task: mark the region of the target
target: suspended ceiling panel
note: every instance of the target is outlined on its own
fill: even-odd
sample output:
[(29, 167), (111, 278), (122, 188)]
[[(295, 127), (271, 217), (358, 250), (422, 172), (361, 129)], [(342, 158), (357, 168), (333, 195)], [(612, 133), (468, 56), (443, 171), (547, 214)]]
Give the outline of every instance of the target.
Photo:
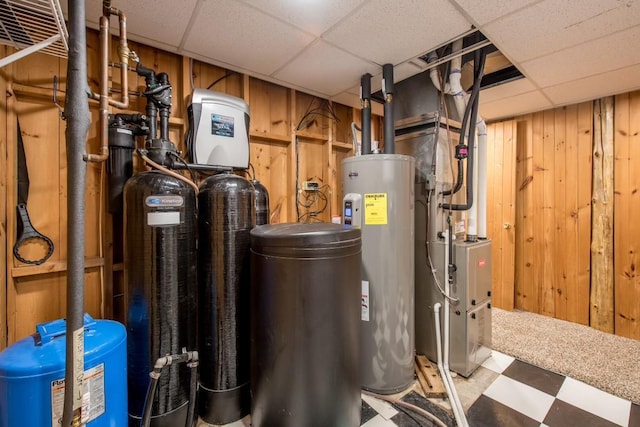
[(201, 3), (197, 15), (188, 29), (183, 48), (183, 52), (193, 52), (231, 65), (263, 74), (269, 75), (283, 66), (314, 40), (313, 36), (289, 24), (265, 14), (252, 7), (234, 0), (214, 0)]
[(337, 95), (357, 83), (361, 75), (367, 73), (375, 73), (379, 68), (374, 64), (351, 55), (319, 39), (283, 68), (274, 74), (274, 77), (282, 81), (290, 82), (300, 87), (313, 87), (315, 91), (331, 96)]
[(483, 31), (494, 42), (511, 54), (512, 59), (520, 63), (606, 36), (629, 27), (640, 24), (640, 3), (627, 0), (545, 0), (483, 27)]
[(261, 0), (247, 0), (245, 2), (267, 14), (283, 20), (308, 32), (316, 36), (319, 36), (350, 14), (357, 8), (363, 4), (365, 0)]
[[(415, 66), (411, 61), (476, 26), (527, 78), (523, 81), (515, 81), (481, 92), (480, 101), (486, 119), (495, 119), (632, 90), (640, 89), (640, 78), (633, 75), (640, 65), (640, 0), (270, 0), (112, 0), (112, 5), (126, 11), (130, 39), (189, 56), (310, 93), (358, 105), (358, 81), (363, 71), (372, 72), (374, 89), (379, 89), (380, 64), (394, 63), (396, 80), (422, 72), (425, 66)], [(96, 29), (102, 1), (90, 0), (86, 2), (88, 26)], [(118, 25), (113, 17), (112, 28)], [(61, 0), (65, 11), (67, 1)]]
[[(371, 0), (362, 7), (342, 21), (335, 27), (323, 35), (325, 39), (353, 54), (380, 64), (389, 63), (398, 64), (427, 52), (434, 47), (461, 34), (470, 28), (469, 22), (446, 0), (405, 0), (401, 1)], [(432, 19), (436, 14), (438, 19)]]
[(521, 63), (521, 70), (532, 77), (538, 85), (542, 88), (606, 72), (640, 63), (640, 49), (630, 49), (628, 44), (630, 40), (640, 40), (640, 25), (629, 29), (576, 46), (571, 47), (533, 60)]
[(484, 25), (496, 19), (514, 12), (532, 4), (539, 2), (540, 0), (455, 0), (451, 0), (451, 3), (455, 4), (459, 9), (477, 25)]
[(627, 92), (629, 88), (638, 87), (640, 76), (640, 63), (632, 66), (568, 82), (558, 85), (545, 88), (543, 91), (551, 100), (556, 105), (563, 105), (590, 100), (596, 98), (620, 93)]

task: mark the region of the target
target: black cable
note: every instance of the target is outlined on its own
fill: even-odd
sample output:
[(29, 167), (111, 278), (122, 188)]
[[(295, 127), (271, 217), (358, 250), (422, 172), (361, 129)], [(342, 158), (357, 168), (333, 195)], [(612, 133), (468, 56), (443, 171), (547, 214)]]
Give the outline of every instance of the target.
[(295, 141), (296, 163), (296, 177), (295, 186), (296, 196), (295, 194), (296, 202), (296, 210), (298, 222), (300, 221), (299, 196), (299, 139), (296, 135)]
[(221, 77), (217, 79), (209, 85), (206, 89), (209, 90), (218, 83), (223, 80), (235, 74), (234, 72), (227, 72)]
[(176, 158), (179, 162), (183, 164), (191, 176), (192, 181), (197, 184), (197, 178), (194, 172), (186, 161), (177, 154), (170, 151), (169, 155), (171, 155)]
[(255, 168), (254, 167), (251, 162), (250, 164), (249, 162), (249, 166), (252, 172), (251, 174), (252, 180), (256, 180)]
[[(469, 132), (468, 136), (469, 140), (469, 155), (467, 159), (467, 180), (466, 203), (462, 205), (458, 204), (443, 204), (440, 206), (444, 209), (463, 211), (470, 209), (473, 204), (473, 167), (474, 153), (473, 146), (475, 139), (475, 131), (478, 108), (480, 86), (483, 75), (486, 57), (484, 48), (474, 52), (475, 57), (474, 61), (477, 65), (474, 83), (471, 95), (467, 107), (471, 106), (471, 123), (469, 123)], [(464, 122), (461, 134), (460, 141), (463, 141), (464, 131)], [(465, 111), (465, 118), (467, 118), (467, 111)]]

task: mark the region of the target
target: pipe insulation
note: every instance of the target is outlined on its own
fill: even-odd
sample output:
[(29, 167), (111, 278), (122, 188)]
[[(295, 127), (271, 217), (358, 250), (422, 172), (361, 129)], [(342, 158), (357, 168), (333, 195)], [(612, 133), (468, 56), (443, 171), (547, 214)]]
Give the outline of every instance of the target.
[(478, 203), (477, 207), (478, 211), (477, 219), (478, 223), (478, 239), (487, 239), (487, 165), (488, 159), (487, 148), (487, 127), (485, 122), (478, 114), (478, 119), (476, 124), (478, 140), (478, 166), (477, 170), (478, 196)]
[(85, 205), (86, 165), (83, 159), (86, 149), (86, 140), (90, 124), (90, 116), (88, 100), (89, 88), (87, 84), (87, 76), (85, 12), (85, 0), (70, 0), (68, 6), (69, 50), (67, 68), (67, 90), (65, 104), (65, 114), (67, 118), (66, 136), (67, 176), (67, 215), (68, 245), (66, 339), (66, 351), (65, 392), (62, 427), (80, 426), (83, 392), (84, 358), (84, 326), (83, 321), (84, 299)]
[(393, 101), (394, 86), (393, 65), (391, 64), (384, 64), (383, 68), (382, 91), (384, 99), (384, 154), (395, 154), (395, 129)]
[(362, 110), (361, 111), (361, 154), (365, 155), (371, 153), (371, 80), (372, 76), (368, 73), (361, 76), (361, 83), (360, 94)]

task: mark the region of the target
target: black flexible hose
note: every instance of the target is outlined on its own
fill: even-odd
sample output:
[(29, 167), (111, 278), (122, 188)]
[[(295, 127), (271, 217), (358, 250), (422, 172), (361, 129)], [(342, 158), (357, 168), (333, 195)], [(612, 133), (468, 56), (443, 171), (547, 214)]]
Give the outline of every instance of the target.
[(198, 385), (197, 380), (197, 372), (198, 362), (194, 362), (189, 364), (191, 372), (190, 379), (190, 393), (188, 407), (188, 416), (186, 426), (189, 427), (193, 427), (194, 423), (195, 415), (195, 410), (196, 406), (195, 404)]
[(152, 409), (158, 382), (159, 382), (160, 374), (161, 369), (154, 369), (151, 375), (151, 380), (148, 387), (142, 416), (140, 426), (143, 427), (149, 427), (152, 413)]
[[(473, 204), (473, 171), (474, 151), (473, 147), (475, 140), (475, 133), (480, 86), (483, 75), (486, 57), (485, 50), (483, 49), (475, 52), (475, 56), (474, 63), (477, 64), (475, 79), (468, 106), (471, 106), (471, 122), (469, 125), (469, 155), (467, 159), (466, 188), (466, 204), (442, 204), (441, 207), (446, 210), (465, 211), (470, 209)], [(465, 118), (467, 115), (467, 111), (465, 111)], [(464, 135), (464, 126), (462, 133)], [(462, 134), (461, 139), (462, 142)]]

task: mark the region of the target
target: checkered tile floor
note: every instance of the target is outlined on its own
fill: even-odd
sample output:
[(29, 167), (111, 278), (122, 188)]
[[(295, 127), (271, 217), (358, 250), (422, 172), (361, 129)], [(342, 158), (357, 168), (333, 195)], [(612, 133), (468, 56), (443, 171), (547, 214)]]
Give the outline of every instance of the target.
[[(574, 379), (557, 374), (523, 362), (498, 352), (494, 351), (492, 357), (485, 362), (479, 370), (486, 369), (493, 371), (495, 378), (490, 384), (471, 405), (466, 413), (471, 427), (605, 427), (611, 426), (640, 427), (640, 406), (600, 390)], [(362, 427), (432, 427), (432, 423), (409, 412), (405, 412), (377, 399), (363, 395), (361, 418)], [(455, 422), (450, 414), (431, 401), (412, 391), (404, 396), (403, 400), (428, 410), (450, 426), (454, 426)], [(228, 425), (230, 427), (248, 427), (250, 423), (248, 418)], [(469, 380), (471, 382), (480, 371), (476, 371)]]
[[(492, 357), (484, 363), (483, 367), (499, 374), (467, 411), (467, 415), (470, 426), (475, 427), (605, 427), (611, 426), (640, 427), (640, 406), (600, 390), (574, 379), (557, 374), (523, 362), (506, 355), (494, 351)], [(399, 426), (403, 427), (428, 426), (433, 425), (425, 421), (419, 423), (391, 407), (382, 407), (380, 402), (365, 396), (363, 400), (362, 427), (384, 427)], [(426, 409), (433, 409), (429, 402), (414, 392), (402, 398)], [(450, 425), (454, 425), (451, 418), (441, 418)]]

